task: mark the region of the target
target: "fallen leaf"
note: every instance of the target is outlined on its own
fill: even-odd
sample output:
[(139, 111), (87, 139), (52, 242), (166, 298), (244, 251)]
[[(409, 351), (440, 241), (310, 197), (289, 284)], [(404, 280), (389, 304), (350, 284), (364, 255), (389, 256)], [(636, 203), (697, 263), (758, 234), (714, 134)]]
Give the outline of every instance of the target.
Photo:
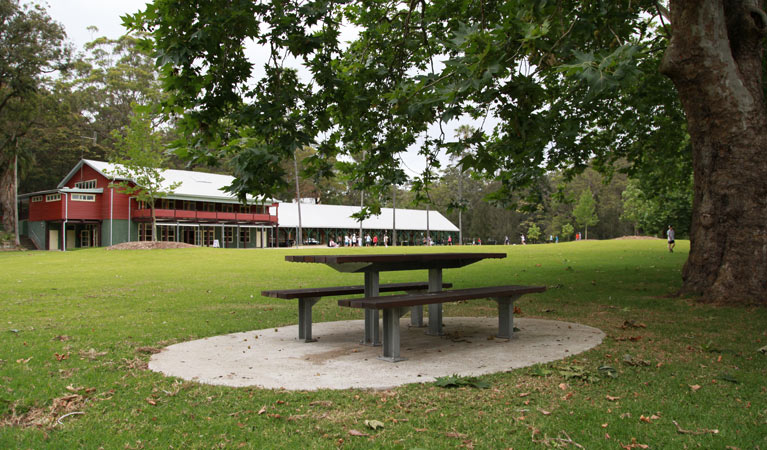
[(262, 406), (262, 408), (258, 411), (257, 415), (261, 415), (265, 413), (266, 411), (266, 406)]
[(605, 398), (609, 401), (616, 401), (620, 399), (622, 397), (606, 395)]
[(54, 355), (57, 361), (60, 361), (68, 359), (70, 355), (69, 353), (63, 354), (54, 353)]
[(414, 428), (414, 431), (419, 432), (425, 432), (429, 430), (425, 428), (424, 428)]
[(156, 406), (156, 401), (150, 398), (147, 398), (146, 400), (148, 404), (153, 405), (151, 406)]
[(353, 436), (366, 437), (371, 436), (368, 434), (354, 429), (350, 429), (352, 430), (349, 430), (348, 434)]
[(466, 438), (467, 436), (466, 434), (455, 432), (449, 432), (444, 434), (446, 435), (444, 436), (455, 438)]
[(551, 415), (551, 412), (543, 409), (542, 408), (538, 408), (538, 411), (542, 413), (542, 414), (546, 416)]
[(643, 415), (640, 416), (640, 421), (647, 423), (652, 423), (649, 417), (647, 417)]
[(558, 387), (560, 387), (558, 388), (562, 390), (566, 390), (568, 389), (568, 385), (564, 383), (560, 383)]
[(33, 357), (28, 357), (30, 358), (22, 359), (17, 359), (16, 362), (19, 363), (25, 364), (29, 362)]
[(608, 427), (608, 423), (604, 423), (600, 426), (603, 428), (607, 428)]
[(701, 387), (702, 386), (695, 384), (697, 385), (689, 385), (689, 387), (690, 387), (692, 391), (696, 391), (700, 389)]
[(322, 406), (326, 406), (328, 407), (333, 405), (333, 402), (331, 401), (314, 401), (309, 403), (310, 406), (315, 406), (319, 405)]
[(517, 396), (522, 397), (526, 397), (530, 395), (530, 393), (528, 392), (524, 392), (526, 393), (521, 393)]

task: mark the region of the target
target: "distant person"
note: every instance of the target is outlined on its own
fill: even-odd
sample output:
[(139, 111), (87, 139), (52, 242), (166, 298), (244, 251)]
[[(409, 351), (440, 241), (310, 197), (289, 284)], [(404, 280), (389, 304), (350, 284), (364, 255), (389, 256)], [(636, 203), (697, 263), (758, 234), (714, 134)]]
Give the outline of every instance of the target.
[(526, 242), (524, 234), (522, 234), (521, 237), (521, 243), (522, 245), (526, 245)]
[(504, 245), (508, 245), (510, 244), (510, 240), (508, 236), (505, 236)]
[(555, 243), (558, 243), (559, 239), (558, 236), (559, 235), (555, 236)]
[(480, 245), (481, 247), (482, 243), (481, 238), (478, 238), (477, 241), (477, 245)]
[(376, 247), (377, 247), (378, 241), (378, 237), (379, 236), (375, 235), (373, 237), (373, 246)]
[(388, 234), (385, 234), (384, 237), (384, 243), (385, 247), (388, 247)]
[(448, 236), (448, 241), (447, 239), (448, 246), (452, 246), (452, 237), (450, 236)]
[(368, 234), (366, 234), (365, 237), (365, 246), (370, 247), (371, 245), (371, 236)]
[(667, 232), (668, 248), (669, 252), (673, 253), (673, 250), (675, 246), (675, 232), (672, 225), (669, 225)]

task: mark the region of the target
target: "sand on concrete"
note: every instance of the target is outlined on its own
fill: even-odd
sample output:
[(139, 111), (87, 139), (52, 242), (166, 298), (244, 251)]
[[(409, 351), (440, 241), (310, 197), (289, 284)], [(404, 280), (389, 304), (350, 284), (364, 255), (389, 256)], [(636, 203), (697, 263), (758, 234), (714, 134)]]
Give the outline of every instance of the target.
[(236, 387), (255, 386), (271, 389), (301, 390), (336, 389), (386, 389), (410, 383), (432, 382), (438, 377), (455, 374), (469, 376), (508, 371), (513, 369), (556, 360), (586, 351), (600, 344), (605, 336), (601, 330), (576, 323), (527, 318), (515, 318), (515, 327), (519, 329), (510, 340), (493, 338), (498, 326), (497, 318), (449, 317), (443, 319), (445, 336), (438, 337), (426, 335), (425, 328), (410, 327), (407, 317), (401, 320), (401, 356), (409, 359), (395, 363), (379, 360), (382, 348), (361, 345), (363, 320), (315, 323), (312, 331), (318, 342), (306, 343), (298, 339), (298, 325), (229, 334), (171, 345), (150, 359), (149, 368), (167, 375), (203, 383)]

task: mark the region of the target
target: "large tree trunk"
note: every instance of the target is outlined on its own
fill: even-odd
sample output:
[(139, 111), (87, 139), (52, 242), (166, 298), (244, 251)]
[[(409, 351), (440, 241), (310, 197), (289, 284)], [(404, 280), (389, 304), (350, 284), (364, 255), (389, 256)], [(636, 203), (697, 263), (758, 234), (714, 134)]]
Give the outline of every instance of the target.
[(15, 180), (14, 165), (10, 163), (6, 165), (0, 165), (0, 204), (3, 213), (2, 230), (8, 233), (15, 233)]
[(672, 37), (660, 70), (672, 79), (678, 90), (687, 118), (693, 153), (694, 177), (694, 196), (690, 254), (683, 270), (683, 292), (701, 295), (703, 300), (725, 303), (752, 303), (767, 304), (767, 157), (767, 117), (762, 87), (762, 44), (767, 26), (767, 17), (757, 6), (757, 1), (727, 0), (671, 0)]

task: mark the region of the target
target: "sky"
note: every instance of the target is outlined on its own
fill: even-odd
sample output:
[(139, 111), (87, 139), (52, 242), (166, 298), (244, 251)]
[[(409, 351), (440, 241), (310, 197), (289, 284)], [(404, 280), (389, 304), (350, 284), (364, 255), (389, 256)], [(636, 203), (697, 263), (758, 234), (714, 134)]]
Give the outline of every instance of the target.
[[(147, 0), (48, 0), (48, 12), (53, 19), (63, 25), (69, 39), (78, 50), (82, 50), (84, 44), (98, 37), (103, 36), (110, 38), (116, 38), (125, 33), (120, 16), (137, 12), (145, 6)], [(403, 167), (410, 176), (418, 175), (425, 167), (425, 158), (417, 154), (417, 150), (412, 149), (402, 155)], [(452, 140), (455, 136), (455, 130), (460, 124), (454, 122), (443, 126), (446, 134), (445, 139)], [(434, 126), (430, 133), (436, 138), (439, 134), (439, 128)], [(444, 155), (440, 160), (445, 168), (448, 164), (448, 158)], [(87, 30), (91, 26), (98, 27), (98, 32)]]

